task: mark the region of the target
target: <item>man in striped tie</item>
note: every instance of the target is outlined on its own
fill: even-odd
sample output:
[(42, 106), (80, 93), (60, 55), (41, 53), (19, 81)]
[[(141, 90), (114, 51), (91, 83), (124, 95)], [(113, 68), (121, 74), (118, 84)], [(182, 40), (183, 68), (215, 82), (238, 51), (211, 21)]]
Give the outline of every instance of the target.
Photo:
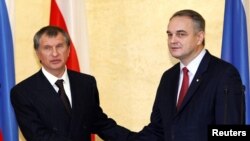
[(36, 33), (34, 37), (34, 47), (37, 55), (42, 67), (39, 71), (21, 82), (12, 88), (11, 93), (11, 100), (19, 126), (25, 138), (29, 141), (90, 141), (91, 135), (93, 133), (98, 135), (105, 140), (114, 141), (125, 141), (132, 132), (116, 124), (116, 122), (105, 114), (99, 104), (99, 96), (96, 81), (94, 77), (89, 75), (77, 72), (67, 69), (66, 64), (69, 54), (70, 39), (67, 33), (58, 27), (52, 26), (45, 26)]

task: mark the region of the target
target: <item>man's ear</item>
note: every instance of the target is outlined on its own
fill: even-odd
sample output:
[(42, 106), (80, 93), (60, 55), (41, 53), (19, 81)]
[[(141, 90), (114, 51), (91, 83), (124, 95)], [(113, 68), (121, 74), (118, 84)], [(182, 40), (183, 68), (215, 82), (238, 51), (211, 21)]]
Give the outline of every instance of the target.
[(205, 32), (203, 31), (199, 31), (197, 34), (197, 36), (198, 40), (196, 41), (198, 41), (197, 44), (197, 45), (201, 45), (205, 38)]

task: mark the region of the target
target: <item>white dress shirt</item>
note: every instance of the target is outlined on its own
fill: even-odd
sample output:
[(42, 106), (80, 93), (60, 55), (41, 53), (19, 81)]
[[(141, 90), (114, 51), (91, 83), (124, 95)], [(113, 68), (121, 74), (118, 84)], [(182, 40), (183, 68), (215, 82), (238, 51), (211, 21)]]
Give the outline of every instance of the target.
[(188, 72), (189, 78), (189, 85), (190, 85), (193, 79), (196, 72), (197, 71), (201, 61), (204, 56), (206, 52), (206, 51), (207, 50), (203, 49), (198, 56), (191, 61), (187, 66), (184, 66), (184, 65), (181, 61), (180, 64), (180, 74), (179, 81), (178, 92), (176, 104), (178, 102), (179, 96), (180, 91), (183, 79), (183, 76), (182, 69), (185, 67), (190, 71)]
[(70, 84), (68, 75), (66, 66), (65, 69), (65, 71), (61, 78), (58, 78), (53, 75), (44, 69), (44, 67), (42, 67), (42, 71), (45, 76), (54, 88), (57, 93), (59, 90), (60, 89), (56, 86), (55, 82), (59, 79), (63, 79), (64, 80), (63, 83), (65, 91), (70, 103), (70, 104), (72, 108), (72, 100), (71, 95)]

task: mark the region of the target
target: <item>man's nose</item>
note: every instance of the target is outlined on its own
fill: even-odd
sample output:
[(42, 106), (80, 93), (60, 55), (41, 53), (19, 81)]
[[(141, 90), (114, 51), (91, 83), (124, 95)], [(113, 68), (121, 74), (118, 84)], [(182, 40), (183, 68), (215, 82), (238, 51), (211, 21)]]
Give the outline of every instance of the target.
[(175, 43), (177, 41), (176, 38), (177, 40), (176, 35), (171, 35), (173, 36), (169, 37), (169, 42), (171, 43)]
[(58, 55), (58, 51), (56, 47), (53, 47), (52, 50), (52, 54), (53, 56), (57, 56)]

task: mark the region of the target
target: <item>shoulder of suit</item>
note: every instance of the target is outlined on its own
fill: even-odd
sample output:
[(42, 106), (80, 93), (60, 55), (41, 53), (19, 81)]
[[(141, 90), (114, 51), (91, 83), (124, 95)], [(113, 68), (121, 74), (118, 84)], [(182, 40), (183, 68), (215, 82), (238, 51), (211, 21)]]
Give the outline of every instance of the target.
[(36, 80), (42, 76), (42, 72), (40, 71), (39, 71), (35, 73), (21, 81), (15, 85), (12, 89), (24, 88), (25, 87), (33, 85)]
[(178, 63), (176, 64), (164, 72), (164, 75), (175, 73), (180, 69), (180, 63)]
[(222, 59), (215, 56), (213, 56), (210, 58), (214, 61), (212, 62), (215, 62), (219, 65), (217, 66), (226, 67), (231, 67), (235, 68), (232, 64)]
[(92, 79), (95, 79), (94, 76), (84, 73), (75, 71), (73, 70), (68, 69), (67, 72), (68, 70), (68, 74), (70, 78), (71, 76), (74, 77), (80, 77)]

